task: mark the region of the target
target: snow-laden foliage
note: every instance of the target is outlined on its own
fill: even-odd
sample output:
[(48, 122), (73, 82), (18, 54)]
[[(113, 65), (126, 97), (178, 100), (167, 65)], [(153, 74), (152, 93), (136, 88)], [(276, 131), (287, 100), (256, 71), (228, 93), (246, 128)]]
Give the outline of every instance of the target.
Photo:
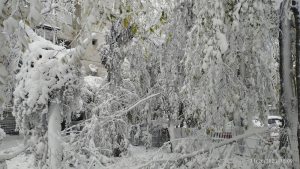
[[(166, 115), (169, 119), (169, 125), (181, 123), (180, 117), (187, 121), (192, 120), (198, 128), (209, 134), (211, 129), (222, 128), (230, 120), (234, 120), (241, 125), (242, 119), (246, 129), (251, 125), (252, 115), (259, 115), (266, 123), (266, 114), (268, 106), (276, 101), (276, 74), (277, 64), (273, 56), (272, 46), (268, 32), (273, 26), (269, 17), (272, 13), (271, 4), (257, 2), (253, 3), (247, 2), (216, 1), (206, 2), (192, 2), (188, 1), (180, 4), (171, 11), (159, 11), (152, 12), (153, 16), (143, 29), (136, 25), (136, 20), (123, 30), (119, 18), (112, 25), (112, 29), (104, 44), (99, 48), (103, 61), (108, 69), (109, 79), (111, 75), (120, 84), (122, 75), (120, 66), (124, 61), (124, 57), (130, 64), (130, 71), (125, 74), (135, 87), (136, 92), (140, 97), (154, 90), (160, 91), (162, 100), (150, 103), (150, 118)], [(148, 16), (144, 14), (140, 20), (145, 21)], [(261, 5), (267, 6), (263, 9)], [(133, 31), (128, 31), (128, 27)], [(142, 39), (137, 37), (141, 35)]]
[(187, 99), (189, 106), (187, 106), (187, 113), (197, 119), (202, 128), (212, 128), (211, 124), (218, 128), (225, 124), (227, 120), (235, 119), (238, 123), (242, 117), (244, 125), (251, 126), (252, 115), (258, 115), (266, 122), (268, 105), (276, 101), (276, 92), (275, 88), (277, 81), (276, 72), (277, 64), (273, 54), (269, 32), (273, 26), (267, 16), (272, 14), (277, 15), (273, 11), (272, 6), (269, 2), (253, 1), (223, 1), (215, 0), (213, 1), (199, 1), (195, 2), (193, 11), (197, 17), (195, 24), (189, 33), (188, 43), (185, 54), (186, 84), (182, 92), (187, 94)]
[[(120, 76), (120, 64), (126, 59), (130, 64), (130, 71), (126, 73), (140, 96), (147, 93), (155, 88), (162, 94), (162, 100), (153, 102), (155, 106), (150, 105), (150, 118), (154, 118), (157, 112), (158, 116), (168, 115), (170, 130), (172, 122), (179, 123), (180, 117), (185, 117), (186, 122), (191, 119), (199, 129), (203, 129), (203, 134), (208, 134), (213, 130), (222, 129), (227, 122), (234, 119), (237, 124), (247, 129), (251, 124), (253, 115), (258, 115), (266, 124), (268, 105), (276, 102), (276, 93), (277, 77), (276, 70), (278, 66), (274, 57), (275, 53), (271, 39), (274, 34), (269, 34), (277, 24), (272, 17), (276, 17), (276, 13), (269, 2), (227, 1), (191, 1), (179, 5), (171, 11), (159, 11), (157, 21), (146, 23), (144, 28), (137, 27), (135, 20), (131, 26), (133, 37), (130, 46), (126, 45), (116, 47), (123, 55), (117, 55), (111, 52), (113, 48), (108, 46), (115, 43), (103, 44), (100, 54), (105, 55), (105, 59), (109, 58), (109, 62), (118, 64), (110, 64), (110, 70), (118, 71), (118, 80)], [(127, 42), (130, 38), (125, 36), (122, 40)], [(157, 17), (153, 13), (152, 21)], [(173, 11), (181, 11), (173, 15)], [(148, 17), (143, 16), (141, 20)], [(148, 117), (146, 113), (143, 117)], [(185, 79), (185, 85), (182, 84)]]
[[(95, 115), (92, 118), (82, 124), (83, 128), (81, 131), (76, 131), (76, 129), (71, 130), (70, 136), (66, 136), (67, 142), (66, 146), (64, 148), (64, 160), (63, 164), (69, 165), (70, 163), (77, 167), (83, 167), (87, 164), (87, 166), (94, 166), (97, 168), (107, 166), (115, 161), (110, 157), (119, 157), (129, 155), (127, 150), (129, 143), (126, 135), (128, 132), (128, 124), (124, 121), (120, 119), (102, 118)], [(79, 155), (82, 158), (78, 158)], [(63, 166), (67, 168), (69, 166)]]
[[(167, 119), (171, 143), (165, 145), (171, 154), (167, 158), (159, 157), (140, 167), (167, 168), (212, 168), (221, 167), (234, 168), (231, 158), (234, 147), (241, 145), (233, 140), (222, 142), (222, 146), (231, 144), (227, 152), (216, 155), (210, 154), (216, 149), (218, 144), (214, 144), (212, 151), (197, 139), (187, 138), (187, 141), (175, 142), (174, 125), (192, 120), (194, 126), (201, 130), (201, 136), (222, 128), (230, 120), (234, 120), (237, 125), (248, 129), (251, 125), (253, 115), (259, 115), (266, 125), (267, 106), (276, 102), (277, 64), (275, 60), (272, 41), (277, 34), (277, 14), (270, 1), (226, 0), (197, 1), (193, 0), (169, 1), (111, 0), (41, 1), (37, 0), (23, 1), (0, 1), (1, 28), (0, 39), (1, 61), (13, 60), (16, 70), (11, 69), (6, 63), (5, 68), (12, 79), (18, 81), (14, 94), (14, 109), (20, 131), (27, 134), (32, 133), (35, 138), (36, 165), (40, 167), (51, 164), (50, 168), (60, 168), (62, 156), (64, 167), (102, 168), (114, 162), (110, 156), (121, 156), (127, 154), (127, 142), (129, 123), (146, 126), (143, 137), (148, 149), (151, 145), (152, 137), (149, 131), (154, 119)], [(105, 43), (99, 48), (103, 63), (108, 70), (108, 77), (98, 89), (84, 85), (81, 105), (77, 103), (81, 81), (80, 57), (85, 51), (86, 46), (93, 37), (92, 29), (107, 29)], [(31, 29), (42, 22), (54, 24), (57, 18), (65, 19), (59, 15), (73, 15), (76, 9), (74, 5), (81, 6), (81, 19), (72, 16), (83, 29), (76, 30), (74, 39), (79, 45), (74, 49), (69, 50), (55, 45), (35, 35)], [(91, 118), (78, 125), (77, 131), (72, 127), (66, 131), (71, 134), (65, 137), (64, 154), (55, 159), (53, 152), (62, 152), (59, 127), (60, 118), (70, 121), (71, 114), (80, 110), (87, 112)], [(0, 91), (12, 92), (15, 86), (11, 85)], [(50, 111), (50, 106), (55, 112), (56, 121), (49, 117), (55, 113)], [(252, 158), (263, 158), (264, 154), (258, 153)], [(81, 37), (83, 35), (89, 39), (83, 41)], [(18, 47), (12, 45), (16, 39)], [(54, 125), (47, 128), (47, 122)], [(274, 151), (274, 155), (278, 158), (278, 152)], [(18, 73), (16, 78), (11, 71)], [(266, 151), (275, 150), (274, 146)], [(7, 58), (8, 54), (15, 58)], [(1, 81), (5, 76), (1, 74)], [(45, 135), (47, 129), (49, 137)], [(277, 2), (274, 8), (278, 9)], [(50, 158), (47, 157), (48, 150)]]
[[(56, 101), (61, 104), (61, 111), (64, 119), (65, 117), (69, 123), (70, 121), (71, 113), (76, 111), (78, 103), (78, 97), (80, 93), (78, 89), (81, 84), (80, 76), (82, 75), (81, 70), (74, 64), (67, 63), (72, 61), (72, 59), (67, 59), (68, 55), (71, 56), (72, 51), (68, 50), (63, 47), (54, 45), (54, 44), (38, 36), (27, 26), (24, 26), (29, 41), (28, 48), (22, 58), (22, 65), (19, 72), (16, 77), (18, 81), (14, 94), (14, 115), (16, 116), (18, 128), (21, 133), (28, 133), (30, 129), (37, 128), (39, 132), (44, 133), (47, 127), (46, 125), (39, 125), (47, 122), (48, 107), (51, 100), (59, 99)], [(21, 25), (25, 23), (20, 22)]]
[(113, 83), (120, 84), (121, 78), (122, 80), (121, 73), (121, 66), (123, 63), (126, 56), (126, 49), (128, 41), (131, 41), (132, 37), (131, 27), (129, 26), (128, 28), (124, 29), (122, 25), (122, 23), (120, 19), (115, 19), (113, 23), (113, 25), (110, 30), (106, 32), (105, 40), (105, 44), (99, 48), (100, 52), (100, 56), (102, 56), (102, 64), (104, 64), (108, 72), (108, 82), (113, 81)]
[[(64, 135), (63, 140), (67, 143), (64, 147), (64, 161), (63, 164), (67, 165), (62, 167), (67, 167), (71, 162), (71, 164), (77, 167), (94, 166), (97, 168), (110, 165), (114, 162), (113, 157), (121, 157), (131, 155), (128, 151), (129, 142), (127, 138), (129, 138), (130, 130), (130, 126), (131, 126), (128, 122), (129, 117), (126, 117), (127, 114), (133, 110), (142, 103), (149, 100), (153, 97), (157, 96), (157, 94), (154, 94), (139, 101), (132, 105), (128, 105), (126, 109), (119, 107), (119, 109), (108, 107), (99, 110), (101, 106), (95, 107), (92, 118), (91, 118), (71, 127), (66, 129), (65, 134), (71, 134), (69, 135)], [(144, 141), (149, 144), (149, 140), (152, 137), (149, 137)], [(109, 100), (107, 103), (102, 103), (102, 107), (103, 106), (108, 105)], [(120, 97), (118, 101), (122, 101)], [(108, 110), (112, 111), (109, 114)], [(114, 103), (111, 99), (112, 104)], [(114, 99), (115, 97), (110, 98)]]
[(104, 79), (100, 77), (89, 76), (85, 76), (87, 77), (84, 77), (84, 81), (83, 85), (81, 89), (81, 100), (79, 104), (80, 104), (80, 113), (86, 114), (84, 115), (89, 118), (92, 116), (92, 111), (99, 103), (95, 101), (98, 91), (102, 87), (103, 83), (105, 83)]

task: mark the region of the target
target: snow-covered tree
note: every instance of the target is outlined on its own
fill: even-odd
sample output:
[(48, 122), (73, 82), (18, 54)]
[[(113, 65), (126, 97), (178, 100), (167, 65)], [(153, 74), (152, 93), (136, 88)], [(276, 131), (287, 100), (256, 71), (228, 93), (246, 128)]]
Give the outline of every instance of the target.
[[(142, 123), (148, 126), (146, 141), (150, 144), (149, 126), (153, 119), (164, 118), (169, 120), (170, 137), (172, 144), (174, 140), (172, 129), (175, 124), (191, 118), (202, 132), (208, 134), (215, 129), (223, 128), (227, 121), (232, 120), (240, 127), (243, 121), (245, 129), (251, 128), (252, 116), (259, 116), (267, 126), (267, 106), (276, 102), (277, 69), (273, 41), (276, 37), (278, 14), (270, 1), (226, 0), (197, 1), (193, 0), (173, 1), (110, 0), (98, 1), (94, 0), (64, 1), (32, 1), (0, 1), (1, 28), (0, 35), (0, 71), (0, 79), (1, 83), (0, 98), (6, 98), (14, 89), (14, 112), (16, 116), (19, 130), (27, 135), (35, 136), (36, 154), (40, 167), (50, 164), (50, 168), (68, 167), (61, 165), (61, 156), (64, 162), (72, 161), (76, 167), (88, 168), (95, 164), (100, 168), (114, 161), (107, 158), (120, 152), (125, 154), (127, 146), (128, 123)], [(63, 154), (60, 136), (60, 123), (62, 119), (70, 120), (72, 114), (79, 110), (77, 99), (80, 95), (79, 89), (82, 83), (80, 57), (85, 51), (85, 47), (93, 39), (92, 29), (108, 29), (105, 37), (106, 43), (99, 48), (108, 72), (107, 80), (93, 94), (85, 92), (92, 95), (94, 104), (85, 109), (93, 114), (92, 118), (79, 125), (84, 125), (82, 131), (71, 131), (69, 143)], [(78, 39), (78, 45), (70, 50), (52, 43), (36, 35), (31, 29), (42, 22), (55, 23), (55, 9), (72, 16), (75, 11), (75, 4), (81, 6), (82, 28), (79, 32), (78, 37), (84, 32), (87, 40)], [(177, 147), (189, 147), (182, 142), (179, 146), (173, 146), (174, 150), (183, 154), (167, 161), (161, 160), (154, 164), (164, 163), (166, 169), (169, 164), (179, 167), (192, 167), (198, 164), (205, 168), (212, 168), (217, 166), (230, 167), (228, 160), (235, 145), (234, 143), (225, 157), (221, 153), (219, 157), (207, 157), (210, 150), (202, 146), (203, 151), (190, 148), (188, 152)], [(289, 92), (285, 105), (292, 105), (291, 80), (282, 89), (282, 93)], [(255, 134), (251, 132), (213, 146), (215, 148)], [(289, 9), (285, 8), (279, 15), (286, 21)], [(290, 77), (290, 70), (284, 69), (281, 79)], [(291, 119), (292, 106), (287, 106), (286, 116)], [(285, 59), (291, 58), (288, 52), (290, 45), (286, 43), (286, 55)], [(197, 141), (188, 140), (189, 145), (197, 145)], [(292, 133), (295, 134), (295, 125), (292, 125)], [(201, 163), (197, 161), (200, 157), (204, 159)], [(16, 87), (10, 84), (17, 81)], [(12, 65), (6, 64), (12, 59)], [(291, 61), (285, 60), (284, 65)], [(266, 131), (267, 127), (258, 132)], [(48, 147), (43, 145), (48, 141)], [(73, 17), (80, 23), (79, 18)], [(154, 99), (157, 95), (161, 99)], [(47, 156), (51, 157), (47, 163)], [(292, 123), (296, 124), (296, 118)], [(16, 69), (12, 69), (13, 64)]]
[[(53, 14), (53, 9), (64, 11), (70, 14), (74, 13), (73, 3), (60, 1), (54, 2), (42, 2), (33, 0), (29, 2), (26, 1), (14, 2), (1, 1), (1, 16), (4, 20), (1, 30), (1, 49), (3, 56), (4, 63), (8, 63), (9, 60), (12, 60), (11, 64), (17, 63), (16, 69), (10, 69), (12, 65), (6, 64), (4, 69), (12, 71), (5, 74), (5, 71), (1, 71), (4, 77), (10, 75), (10, 81), (17, 82), (15, 89), (9, 90), (10, 85), (6, 91), (14, 91), (14, 114), (17, 120), (17, 129), (27, 136), (31, 135), (35, 139), (31, 139), (30, 142), (34, 141), (37, 146), (36, 156), (37, 160), (41, 160), (38, 166), (43, 167), (48, 157), (51, 157), (49, 165), (53, 168), (59, 168), (61, 163), (62, 153), (60, 134), (61, 129), (60, 125), (62, 118), (69, 122), (72, 114), (78, 106), (76, 97), (80, 94), (79, 89), (82, 73), (80, 60), (80, 56), (85, 53), (85, 48), (95, 35), (88, 32), (88, 37), (84, 42), (80, 38), (76, 47), (72, 49), (68, 50), (61, 46), (57, 46), (41, 37), (37, 36), (31, 28), (38, 24), (44, 16), (45, 21), (49, 23), (54, 23)], [(48, 147), (41, 146), (40, 144), (44, 144), (48, 142)], [(38, 139), (42, 141), (37, 143)], [(49, 149), (49, 156), (47, 154)]]
[[(214, 128), (213, 126), (220, 128), (229, 120), (235, 119), (239, 121), (240, 118), (244, 119), (244, 124), (251, 127), (252, 115), (259, 115), (266, 124), (268, 104), (275, 102), (276, 68), (276, 63), (271, 50), (271, 44), (268, 32), (273, 27), (267, 17), (272, 14), (272, 6), (268, 2), (252, 1), (217, 1), (207, 1), (195, 2), (193, 11), (197, 17), (195, 24), (188, 34), (189, 38), (185, 56), (185, 65), (187, 77), (184, 91), (188, 93), (188, 98), (189, 104), (187, 112), (201, 123), (201, 129)], [(210, 129), (206, 131), (210, 134)]]
[[(60, 124), (64, 118), (67, 122), (71, 122), (71, 113), (75, 113), (78, 108), (78, 98), (80, 95), (79, 87), (80, 89), (82, 71), (80, 67), (79, 55), (82, 54), (84, 49), (90, 40), (87, 39), (83, 45), (84, 47), (80, 45), (73, 49), (66, 49), (63, 47), (54, 45), (54, 44), (36, 35), (24, 22), (20, 22), (21, 27), (26, 33), (28, 41), (28, 48), (25, 52), (22, 59), (22, 65), (19, 72), (16, 77), (18, 82), (14, 94), (14, 115), (16, 116), (17, 124), (17, 129), (22, 133), (26, 135), (30, 134), (39, 137), (44, 137), (47, 131), (47, 136), (43, 139), (48, 138), (50, 156), (60, 159), (62, 156), (61, 140), (59, 140), (60, 136), (61, 126)], [(51, 166), (59, 166), (60, 161), (53, 158), (51, 160)]]

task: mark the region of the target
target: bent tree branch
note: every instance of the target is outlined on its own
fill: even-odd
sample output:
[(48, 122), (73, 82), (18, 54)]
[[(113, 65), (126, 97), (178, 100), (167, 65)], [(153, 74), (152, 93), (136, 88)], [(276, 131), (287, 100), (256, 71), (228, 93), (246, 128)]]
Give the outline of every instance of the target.
[(170, 159), (163, 159), (150, 161), (147, 163), (137, 167), (134, 169), (140, 169), (149, 165), (152, 163), (157, 163), (162, 164), (168, 162), (174, 162), (182, 160), (188, 158), (192, 157), (205, 153), (209, 152), (212, 149), (214, 149), (222, 146), (228, 144), (235, 142), (237, 142), (237, 141), (251, 136), (254, 135), (266, 132), (268, 130), (274, 126), (272, 125), (270, 125), (270, 126), (259, 129), (261, 130), (253, 131), (249, 131), (241, 135), (234, 137), (230, 139), (225, 140), (216, 144), (211, 147), (207, 147), (204, 149), (187, 154), (182, 155), (176, 158)]

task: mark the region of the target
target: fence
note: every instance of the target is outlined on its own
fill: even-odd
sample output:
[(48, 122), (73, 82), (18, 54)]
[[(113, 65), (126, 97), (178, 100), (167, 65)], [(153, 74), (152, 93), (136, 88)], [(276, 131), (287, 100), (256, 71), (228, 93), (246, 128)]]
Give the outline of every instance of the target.
[[(235, 154), (238, 155), (248, 157), (254, 157), (256, 153), (264, 153), (264, 157), (270, 157), (274, 155), (273, 151), (265, 152), (264, 148), (268, 145), (270, 146), (273, 145), (277, 147), (279, 151), (282, 147), (290, 147), (290, 141), (286, 130), (281, 128), (272, 128), (263, 133), (257, 134), (241, 139), (236, 142), (236, 146), (234, 149)], [(227, 132), (211, 132), (207, 137), (196, 128), (176, 128), (174, 129), (176, 141), (174, 143), (179, 145), (180, 139), (189, 139), (189, 138), (197, 140), (201, 140), (206, 143), (213, 144), (219, 143), (227, 139), (230, 139), (237, 136), (241, 135), (245, 132), (243, 127), (236, 126), (232, 126)], [(152, 135), (152, 147), (161, 147), (165, 142), (169, 141), (168, 131), (164, 128), (156, 128), (149, 131)], [(281, 158), (290, 158), (289, 155), (285, 154), (281, 151), (280, 152)], [(259, 127), (252, 127), (247, 130), (247, 132), (252, 131), (259, 130)], [(139, 141), (136, 145), (143, 145), (143, 141)], [(146, 129), (145, 127), (141, 127), (141, 131), (145, 131)], [(144, 136), (140, 135), (139, 140)]]
[(12, 114), (11, 112), (5, 111), (3, 113), (3, 118), (5, 119), (1, 120), (0, 119), (0, 124), (1, 128), (5, 131), (6, 134), (12, 135), (16, 135), (20, 134), (16, 131), (15, 132), (16, 123), (15, 118)]

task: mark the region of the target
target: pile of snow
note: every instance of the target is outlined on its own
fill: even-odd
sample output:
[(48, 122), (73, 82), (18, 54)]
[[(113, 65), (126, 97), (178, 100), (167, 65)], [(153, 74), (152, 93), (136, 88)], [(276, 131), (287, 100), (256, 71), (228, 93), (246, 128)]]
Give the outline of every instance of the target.
[(84, 76), (84, 81), (86, 85), (93, 87), (95, 87), (99, 88), (102, 84), (104, 82), (103, 78), (99, 77), (91, 76), (86, 76), (85, 78)]
[(98, 72), (98, 67), (94, 66), (96, 65), (90, 64), (89, 63), (89, 68), (93, 75), (94, 74)]

